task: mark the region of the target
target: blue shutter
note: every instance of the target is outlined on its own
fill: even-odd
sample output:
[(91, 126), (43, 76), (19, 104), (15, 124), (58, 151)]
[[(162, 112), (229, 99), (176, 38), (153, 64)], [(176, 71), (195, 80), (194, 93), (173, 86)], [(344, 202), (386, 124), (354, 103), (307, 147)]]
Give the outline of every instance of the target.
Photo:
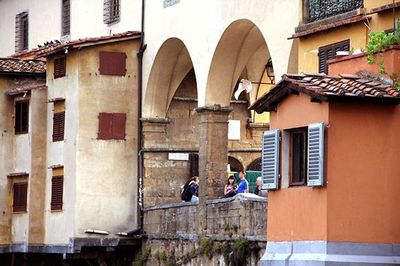
[(279, 130), (271, 130), (263, 133), (262, 156), (262, 178), (263, 184), (262, 189), (278, 189), (279, 164)]
[(324, 170), (324, 123), (317, 123), (315, 124), (310, 124), (308, 127), (308, 151), (307, 153), (308, 157), (307, 186), (323, 186), (324, 182), (324, 176), (323, 178)]

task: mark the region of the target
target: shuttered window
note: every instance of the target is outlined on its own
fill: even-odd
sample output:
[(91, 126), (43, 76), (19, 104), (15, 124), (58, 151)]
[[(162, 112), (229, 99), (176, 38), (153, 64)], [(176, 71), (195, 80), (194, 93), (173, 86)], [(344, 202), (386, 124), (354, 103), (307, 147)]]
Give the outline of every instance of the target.
[(28, 100), (24, 100), (22, 101), (16, 101), (15, 104), (15, 113), (14, 117), (15, 121), (15, 133), (18, 134), (28, 133), (29, 123), (29, 102)]
[(16, 52), (20, 52), (28, 49), (28, 40), (29, 36), (28, 35), (29, 29), (28, 12), (24, 12), (17, 14), (15, 20), (16, 25), (15, 28), (15, 50)]
[(57, 58), (54, 60), (54, 78), (58, 78), (63, 77), (66, 75), (66, 56), (62, 56)]
[(70, 35), (70, 0), (62, 0), (62, 36)]
[(126, 61), (127, 55), (123, 52), (118, 52), (100, 51), (99, 54), (99, 71), (101, 75), (108, 75), (125, 76), (126, 74)]
[(319, 60), (319, 73), (328, 73), (328, 68), (327, 61), (336, 57), (336, 52), (339, 51), (349, 51), (350, 47), (350, 40), (346, 40), (344, 41), (343, 41), (325, 46), (319, 48), (319, 54), (318, 52)]
[(323, 186), (324, 182), (324, 123), (309, 124), (308, 131), (308, 169), (307, 186)]
[(28, 183), (26, 182), (22, 182), (24, 183), (14, 183), (13, 186), (13, 212), (26, 212), (27, 210), (27, 195)]
[(99, 124), (98, 139), (108, 140), (112, 139), (116, 139), (121, 140), (125, 139), (126, 116), (126, 114), (124, 113), (100, 113), (99, 116)]
[(64, 136), (65, 118), (65, 112), (58, 112), (53, 114), (53, 134), (52, 136), (53, 142), (60, 141), (64, 140)]
[(278, 189), (279, 165), (279, 130), (270, 130), (263, 133), (262, 160), (262, 171), (263, 189)]
[(191, 153), (190, 155), (189, 153), (190, 170), (190, 175), (191, 177), (195, 176), (199, 176), (199, 158), (198, 154), (194, 153)]
[(290, 185), (304, 185), (306, 181), (307, 161), (307, 128), (299, 128), (290, 131), (290, 152), (291, 156), (290, 157)]
[(104, 0), (103, 15), (103, 21), (105, 24), (109, 24), (117, 22), (121, 21), (120, 20), (120, 0)]
[(51, 210), (62, 210), (63, 200), (63, 181), (64, 177), (61, 175), (57, 176), (53, 176), (52, 178), (51, 197)]

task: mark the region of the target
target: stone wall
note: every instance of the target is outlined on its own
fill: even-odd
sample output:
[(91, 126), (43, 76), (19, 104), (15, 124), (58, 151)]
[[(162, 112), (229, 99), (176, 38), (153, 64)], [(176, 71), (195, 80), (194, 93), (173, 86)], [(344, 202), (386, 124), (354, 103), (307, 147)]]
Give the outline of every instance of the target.
[[(144, 209), (144, 228), (147, 238), (143, 245), (143, 250), (149, 251), (148, 265), (153, 265), (170, 260), (184, 264), (189, 262), (193, 265), (219, 265), (224, 265), (227, 260), (238, 261), (231, 256), (237, 256), (235, 249), (242, 245), (247, 254), (252, 254), (245, 258), (250, 265), (254, 265), (265, 248), (266, 243), (267, 199), (250, 194), (240, 194), (232, 198), (209, 200), (203, 205), (199, 205), (185, 202), (160, 205)], [(206, 224), (201, 221), (205, 215)], [(205, 212), (204, 216), (200, 215)]]

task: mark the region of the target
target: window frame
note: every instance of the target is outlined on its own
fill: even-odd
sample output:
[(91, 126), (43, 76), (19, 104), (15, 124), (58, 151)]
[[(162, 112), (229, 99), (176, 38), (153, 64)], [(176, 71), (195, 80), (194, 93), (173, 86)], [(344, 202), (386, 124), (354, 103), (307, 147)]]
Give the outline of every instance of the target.
[[(302, 186), (307, 185), (307, 154), (308, 132), (308, 128), (306, 127), (301, 127), (299, 128), (290, 129), (288, 130), (289, 136), (289, 186)], [(295, 133), (302, 133), (303, 135), (302, 142), (303, 140), (303, 146), (302, 150), (303, 158), (303, 162), (301, 163), (303, 167), (303, 174), (302, 181), (294, 181), (294, 142), (293, 138)]]
[(103, 11), (103, 22), (108, 25), (112, 24), (117, 23), (120, 21), (121, 13), (121, 1), (119, 0), (104, 0)]
[(53, 73), (54, 79), (61, 78), (66, 76), (66, 55), (62, 55), (54, 59), (53, 64)]
[(29, 14), (27, 10), (16, 15), (15, 20), (15, 52), (21, 52), (27, 50), (29, 47)]
[[(14, 103), (14, 133), (17, 135), (23, 134), (27, 134), (29, 131), (29, 115), (30, 99), (16, 99)], [(24, 115), (20, 115), (23, 111), (22, 109), (21, 111), (22, 105), (22, 103), (27, 103), (26, 112), (26, 125), (22, 124), (24, 123)], [(16, 107), (20, 104), (21, 104), (21, 108)], [(21, 121), (16, 121), (19, 120)]]
[(318, 72), (328, 74), (329, 71), (327, 61), (335, 58), (336, 56), (336, 52), (339, 51), (350, 51), (350, 39), (346, 39), (338, 42), (329, 44), (318, 48)]
[(71, 27), (70, 29), (71, 22), (70, 24), (71, 15), (70, 0), (61, 0), (61, 35), (62, 37), (71, 35), (70, 34)]

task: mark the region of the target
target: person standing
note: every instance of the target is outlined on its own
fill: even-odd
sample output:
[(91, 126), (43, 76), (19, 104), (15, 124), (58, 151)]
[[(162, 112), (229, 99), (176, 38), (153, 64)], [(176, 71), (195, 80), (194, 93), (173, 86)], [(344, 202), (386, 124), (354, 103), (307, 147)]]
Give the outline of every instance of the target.
[(237, 193), (248, 193), (249, 191), (249, 187), (248, 182), (245, 178), (245, 174), (243, 170), (239, 172), (239, 177), (241, 181), (240, 181), (237, 191)]
[(256, 182), (256, 186), (254, 190), (254, 194), (259, 195), (257, 196), (261, 196), (262, 184), (262, 179), (259, 175), (259, 177), (257, 177)]

